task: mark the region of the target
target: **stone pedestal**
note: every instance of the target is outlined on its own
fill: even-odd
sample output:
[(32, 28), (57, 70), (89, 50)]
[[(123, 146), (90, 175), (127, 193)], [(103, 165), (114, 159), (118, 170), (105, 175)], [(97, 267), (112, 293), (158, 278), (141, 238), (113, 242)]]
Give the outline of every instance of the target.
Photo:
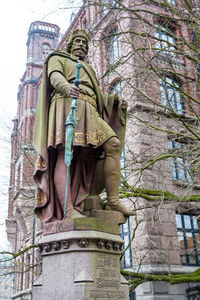
[[(33, 291), (33, 300), (103, 300), (118, 299), (129, 300), (129, 295), (127, 281), (120, 275), (120, 255), (123, 242), (117, 231), (118, 225), (110, 222), (106, 221), (104, 226), (103, 221), (91, 218), (81, 218), (83, 219), (64, 220), (56, 224), (56, 226), (46, 225), (46, 235), (40, 240), (39, 245), (42, 252), (42, 274), (34, 284)], [(54, 232), (52, 235), (50, 228), (54, 228)]]

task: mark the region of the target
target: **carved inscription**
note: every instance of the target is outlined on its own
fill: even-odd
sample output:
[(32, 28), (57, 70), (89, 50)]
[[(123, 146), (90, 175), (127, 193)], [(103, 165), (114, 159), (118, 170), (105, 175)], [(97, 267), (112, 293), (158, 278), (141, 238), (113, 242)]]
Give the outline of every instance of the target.
[(96, 287), (99, 288), (115, 288), (115, 290), (120, 288), (120, 283), (118, 273), (117, 271), (119, 266), (118, 267), (119, 261), (118, 263), (118, 258), (114, 257), (113, 257), (110, 255), (99, 255), (97, 259), (96, 279)]
[(100, 255), (99, 257), (98, 255), (97, 262), (97, 267), (117, 267), (118, 265), (118, 259), (116, 258), (114, 258), (109, 255)]
[(118, 289), (119, 289), (119, 281), (108, 280), (104, 280), (100, 278), (97, 278), (97, 286), (98, 288), (109, 287), (114, 287)]
[(95, 291), (90, 291), (90, 298), (95, 299), (106, 299), (104, 298), (109, 299), (107, 298), (112, 299), (119, 299), (121, 300), (125, 298), (125, 292), (121, 291), (123, 292), (117, 291), (118, 292), (112, 291), (101, 291), (93, 290)]

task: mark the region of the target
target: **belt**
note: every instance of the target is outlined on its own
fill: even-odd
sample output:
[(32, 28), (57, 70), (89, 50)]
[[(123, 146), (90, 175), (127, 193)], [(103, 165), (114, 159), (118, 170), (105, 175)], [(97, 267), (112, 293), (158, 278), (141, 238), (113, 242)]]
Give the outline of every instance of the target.
[(97, 108), (97, 105), (95, 100), (93, 100), (95, 99), (87, 95), (80, 93), (78, 99), (85, 101), (91, 104), (96, 108)]
[[(81, 100), (85, 101), (91, 104), (96, 108), (97, 108), (97, 105), (95, 99), (87, 95), (80, 93), (78, 99)], [(52, 97), (51, 102), (52, 102), (57, 99), (62, 97), (64, 96), (60, 93), (57, 93), (56, 95)]]

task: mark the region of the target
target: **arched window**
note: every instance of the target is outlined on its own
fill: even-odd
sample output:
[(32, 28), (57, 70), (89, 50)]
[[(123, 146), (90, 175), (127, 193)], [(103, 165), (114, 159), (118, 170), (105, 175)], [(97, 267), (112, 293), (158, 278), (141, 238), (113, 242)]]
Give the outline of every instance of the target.
[(157, 47), (159, 52), (161, 55), (165, 55), (171, 57), (176, 57), (176, 41), (174, 37), (175, 33), (176, 35), (174, 28), (169, 27), (165, 24), (158, 24), (155, 36), (157, 40), (156, 43), (156, 47)]
[(42, 45), (42, 61), (44, 61), (50, 52), (50, 45), (45, 43), (45, 44)]

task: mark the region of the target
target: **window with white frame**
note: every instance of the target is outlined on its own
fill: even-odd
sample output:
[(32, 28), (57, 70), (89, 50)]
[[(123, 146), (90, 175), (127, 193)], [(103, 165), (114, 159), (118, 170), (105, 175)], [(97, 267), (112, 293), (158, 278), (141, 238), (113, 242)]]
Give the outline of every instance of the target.
[(171, 57), (176, 57), (176, 49), (175, 44), (176, 46), (176, 41), (174, 37), (175, 32), (174, 31), (174, 30), (162, 24), (158, 24), (155, 36), (156, 38), (156, 47), (160, 54), (167, 55)]
[(190, 165), (188, 161), (189, 159), (189, 152), (190, 154), (189, 148), (187, 144), (176, 141), (169, 140), (168, 143), (168, 148), (170, 152), (173, 156), (170, 161), (172, 176), (174, 180), (179, 180), (190, 183), (193, 182), (193, 173), (191, 169), (190, 170)]
[(162, 103), (164, 106), (164, 107), (169, 109), (170, 111), (175, 112), (182, 115), (185, 113), (184, 109), (184, 105), (182, 97), (180, 93), (180, 87), (179, 83), (175, 80), (169, 77), (163, 77), (163, 79), (160, 79), (160, 87)]
[(176, 222), (177, 228), (178, 238), (180, 245), (180, 249), (181, 261), (183, 265), (194, 265), (199, 266), (200, 264), (200, 238), (199, 221), (198, 216), (194, 215), (185, 214), (181, 214), (177, 213), (176, 216)]
[[(126, 223), (121, 225), (121, 236), (124, 241), (123, 249), (127, 249), (126, 250), (122, 258), (122, 268), (131, 268), (132, 266), (132, 254), (130, 241), (131, 241), (130, 223), (129, 219), (128, 217)], [(128, 249), (127, 247), (128, 245)]]
[(118, 28), (116, 27), (111, 31), (109, 32), (106, 44), (107, 52), (107, 56), (108, 64), (111, 65), (115, 64), (119, 59), (120, 58), (120, 54), (119, 41)]

